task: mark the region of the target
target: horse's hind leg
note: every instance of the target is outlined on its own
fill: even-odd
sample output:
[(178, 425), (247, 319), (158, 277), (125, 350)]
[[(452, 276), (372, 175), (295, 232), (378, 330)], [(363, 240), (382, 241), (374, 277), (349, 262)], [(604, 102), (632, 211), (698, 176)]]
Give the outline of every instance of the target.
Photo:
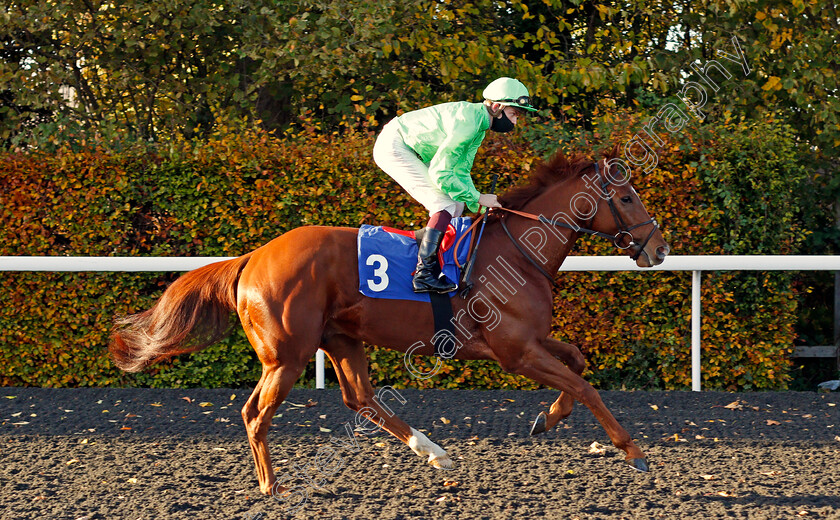
[(384, 429), (406, 444), (417, 454), (422, 457), (428, 457), (427, 461), (434, 467), (442, 469), (451, 469), (454, 465), (452, 461), (441, 447), (427, 438), (424, 434), (412, 428), (398, 417), (389, 409), (385, 408), (376, 400), (369, 376), (367, 358), (362, 342), (345, 336), (338, 335), (330, 338), (322, 347), (331, 359), (338, 376), (344, 402), (347, 406), (372, 423)]
[(303, 367), (279, 366), (263, 366), (263, 374), (257, 386), (242, 409), (242, 414), (255, 464), (261, 493), (270, 494), (276, 479), (271, 463), (271, 459), (267, 442), (267, 434), (273, 415), (303, 371)]
[[(552, 404), (548, 413), (540, 412), (532, 426), (530, 434), (535, 435), (549, 430), (571, 414), (574, 404), (574, 398), (567, 392), (562, 392), (556, 401)], [(561, 359), (576, 375), (581, 375), (585, 367), (585, 359), (579, 349), (574, 345), (556, 340), (548, 337), (542, 344), (552, 355)]]
[(267, 434), (275, 411), (284, 400), (304, 369), (308, 360), (316, 353), (319, 334), (320, 318), (311, 316), (309, 321), (303, 316), (296, 316), (291, 322), (299, 324), (301, 330), (294, 334), (280, 328), (281, 320), (263, 313), (258, 324), (253, 323), (247, 305), (240, 308), (240, 317), (247, 336), (262, 363), (263, 371), (259, 382), (241, 411), (255, 464), (261, 493), (270, 494), (276, 481), (267, 442)]

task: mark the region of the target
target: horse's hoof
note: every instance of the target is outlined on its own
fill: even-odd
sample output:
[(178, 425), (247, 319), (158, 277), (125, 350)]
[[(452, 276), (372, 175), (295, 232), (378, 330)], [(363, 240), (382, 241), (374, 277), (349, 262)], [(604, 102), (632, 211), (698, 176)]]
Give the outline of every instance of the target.
[(630, 466), (634, 469), (641, 472), (649, 472), (649, 467), (647, 463), (645, 458), (634, 458), (627, 461)]
[(449, 470), (454, 469), (454, 462), (447, 456), (439, 457), (429, 460), (429, 464), (438, 469)]
[(540, 412), (534, 422), (530, 431), (530, 435), (535, 435), (546, 431), (547, 417), (544, 412)]
[(266, 488), (266, 487), (261, 486), (260, 490), (262, 494), (267, 495), (278, 496), (282, 495), (287, 492), (289, 488), (280, 484), (280, 481), (276, 481), (274, 483)]

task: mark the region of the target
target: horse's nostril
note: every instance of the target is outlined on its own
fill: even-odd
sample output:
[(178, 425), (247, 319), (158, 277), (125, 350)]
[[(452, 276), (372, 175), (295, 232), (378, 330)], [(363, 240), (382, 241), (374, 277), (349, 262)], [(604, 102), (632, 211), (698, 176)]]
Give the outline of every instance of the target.
[(666, 245), (667, 246), (662, 246), (658, 247), (656, 251), (656, 255), (659, 260), (664, 260), (667, 255), (669, 254), (670, 250), (670, 248)]

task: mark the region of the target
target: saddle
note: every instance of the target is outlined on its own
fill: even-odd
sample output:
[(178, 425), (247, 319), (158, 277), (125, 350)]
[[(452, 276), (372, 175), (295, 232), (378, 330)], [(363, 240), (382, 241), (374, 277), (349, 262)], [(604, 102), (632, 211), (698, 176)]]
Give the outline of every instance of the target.
[[(419, 245), (424, 230), (401, 230), (385, 226), (376, 226), (364, 225), (360, 227), (357, 241), (358, 253), (359, 291), (367, 297), (430, 302), (429, 293), (414, 293), (411, 282), (416, 265)], [(455, 257), (455, 243), (464, 237), (469, 240), (470, 227), (473, 219), (462, 217), (452, 219), (445, 234), (439, 252), (439, 259), (442, 273), (451, 281), (458, 283), (460, 276), (460, 267), (467, 261), (467, 248), (459, 248)], [(451, 297), (456, 294), (457, 290), (447, 294)]]
[[(412, 280), (417, 262), (419, 245), (422, 240), (424, 230), (405, 231), (383, 226), (363, 225), (359, 231), (357, 243), (358, 249), (359, 291), (367, 297), (427, 302), (431, 305), (435, 334), (431, 340), (434, 345), (435, 355), (444, 358), (453, 354), (446, 351), (446, 336), (439, 333), (446, 330), (451, 338), (455, 336), (451, 298), (458, 293), (457, 288), (447, 294), (413, 292)], [(457, 283), (461, 275), (461, 267), (467, 260), (467, 248), (459, 248), (454, 246), (472, 233), (472, 220), (468, 218), (456, 218), (451, 221), (445, 234), (439, 250), (439, 261), (443, 275)]]

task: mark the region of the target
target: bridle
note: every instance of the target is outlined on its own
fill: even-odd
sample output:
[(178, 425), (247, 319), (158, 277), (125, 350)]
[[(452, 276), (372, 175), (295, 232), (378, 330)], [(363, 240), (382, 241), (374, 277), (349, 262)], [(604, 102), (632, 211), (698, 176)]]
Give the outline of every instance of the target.
[[(544, 224), (567, 229), (611, 240), (618, 249), (626, 250), (636, 245), (635, 239), (631, 231), (652, 224), (652, 228), (636, 252), (631, 258), (636, 261), (644, 251), (648, 243), (659, 228), (657, 221), (652, 218), (647, 221), (629, 226), (627, 226), (617, 209), (612, 197), (608, 192), (609, 183), (600, 170), (598, 162), (594, 162), (594, 168), (600, 182), (601, 196), (606, 200), (618, 230), (614, 235), (612, 235), (584, 227), (574, 226), (568, 223), (549, 219), (541, 215), (537, 215), (505, 208), (496, 208), (489, 211), (494, 212), (500, 211), (537, 221)], [(503, 230), (520, 253), (542, 274), (556, 286), (554, 279), (517, 241), (510, 232), (505, 221), (503, 213), (499, 219)], [(487, 213), (480, 216), (473, 224), (474, 227)], [(621, 245), (625, 238), (629, 240), (628, 245)], [(456, 244), (455, 257), (457, 263), (457, 248), (460, 243)], [(595, 215), (590, 218), (589, 227), (594, 219)]]
[[(640, 223), (627, 227), (617, 210), (614, 202), (607, 189), (609, 185), (604, 175), (602, 175), (598, 166), (598, 162), (594, 163), (595, 170), (601, 182), (601, 187), (602, 193), (607, 200), (608, 205), (617, 227), (618, 231), (613, 238), (613, 242), (616, 247), (620, 249), (625, 250), (635, 245), (634, 238), (630, 231), (653, 223), (651, 230), (631, 260), (636, 261), (642, 253), (650, 240), (654, 234), (659, 228), (657, 221), (653, 218), (645, 222)], [(627, 246), (621, 247), (621, 240), (624, 235), (629, 236), (629, 242)]]

